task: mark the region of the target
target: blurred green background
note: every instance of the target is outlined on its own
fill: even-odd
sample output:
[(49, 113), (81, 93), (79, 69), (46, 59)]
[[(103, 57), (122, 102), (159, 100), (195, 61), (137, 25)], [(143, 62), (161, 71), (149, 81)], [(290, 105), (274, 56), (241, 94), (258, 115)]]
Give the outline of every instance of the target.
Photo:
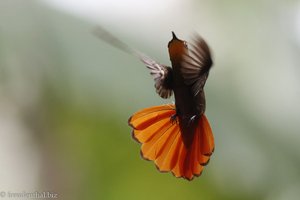
[[(172, 0), (160, 1), (114, 0), (86, 1), (56, 0), (0, 0), (0, 190), (6, 192), (17, 192), (50, 191), (58, 193), (59, 199), (117, 199), (197, 199), (201, 200), (238, 199), (290, 200), (300, 199), (300, 55), (300, 1), (236, 1)], [(202, 175), (191, 182), (175, 178), (169, 173), (158, 173), (153, 163), (142, 160), (139, 154), (139, 145), (131, 139), (131, 130), (127, 123), (128, 116), (142, 108), (172, 102), (172, 100), (161, 100), (155, 92), (152, 79), (144, 65), (136, 59), (108, 45), (91, 34), (91, 30), (97, 25), (101, 25), (125, 42), (164, 64), (170, 64), (166, 45), (171, 38), (171, 30), (180, 38), (187, 39), (196, 31), (204, 37), (212, 49), (214, 62), (206, 87), (207, 105), (207, 114), (214, 132), (216, 149), (212, 159)]]

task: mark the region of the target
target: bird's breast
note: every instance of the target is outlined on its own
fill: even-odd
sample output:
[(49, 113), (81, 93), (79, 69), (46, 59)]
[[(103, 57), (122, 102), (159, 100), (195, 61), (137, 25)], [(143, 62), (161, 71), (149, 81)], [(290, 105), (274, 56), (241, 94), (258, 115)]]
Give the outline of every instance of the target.
[(173, 69), (173, 88), (175, 99), (175, 103), (178, 116), (186, 117), (187, 118), (196, 115), (198, 116), (204, 113), (205, 109), (205, 98), (204, 91), (202, 90), (195, 96), (193, 95), (192, 90), (192, 85), (189, 85), (185, 84), (184, 79), (181, 73), (180, 68), (181, 64), (174, 64), (172, 65)]

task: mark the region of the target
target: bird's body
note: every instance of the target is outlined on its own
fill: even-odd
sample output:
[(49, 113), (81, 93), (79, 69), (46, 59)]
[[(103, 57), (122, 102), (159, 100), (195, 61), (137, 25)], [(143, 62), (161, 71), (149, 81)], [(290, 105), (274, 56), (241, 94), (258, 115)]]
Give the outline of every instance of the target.
[(135, 140), (142, 144), (141, 149), (141, 154), (144, 159), (154, 161), (159, 171), (164, 172), (171, 171), (174, 176), (190, 180), (195, 176), (200, 176), (205, 166), (209, 161), (214, 149), (214, 140), (211, 128), (207, 119), (204, 113), (206, 105), (204, 90), (204, 86), (210, 70), (212, 62), (209, 48), (205, 41), (199, 36), (195, 34), (194, 43), (189, 44), (177, 38), (173, 32), (173, 38), (168, 45), (169, 54), (172, 68), (161, 64), (131, 48), (119, 40), (103, 29), (99, 27), (95, 33), (102, 39), (114, 46), (128, 53), (135, 55), (146, 65), (154, 79), (156, 91), (162, 98), (169, 98), (174, 92), (175, 100), (175, 105), (171, 104), (150, 107), (138, 111), (129, 118), (128, 123), (133, 129), (132, 135)]
[(175, 105), (153, 107), (142, 110), (134, 115), (129, 119), (129, 123), (134, 129), (133, 136), (138, 142), (142, 143), (141, 153), (144, 158), (148, 160), (153, 160), (160, 171), (171, 171), (177, 177), (181, 177), (190, 180), (195, 176), (199, 176), (207, 163), (214, 150), (214, 140), (210, 126), (204, 114), (206, 106), (204, 90), (203, 88), (205, 84), (212, 62), (209, 49), (206, 43), (200, 36), (196, 36), (195, 40), (195, 44), (188, 45), (185, 41), (179, 40), (173, 32), (173, 38), (168, 45), (169, 52), (172, 68), (159, 64), (153, 60), (142, 56), (141, 59), (149, 69), (154, 78), (156, 91), (163, 98), (169, 98), (174, 92), (175, 100)]
[[(173, 32), (173, 39), (169, 43), (168, 48), (169, 46), (169, 53), (173, 71), (172, 78), (173, 89), (175, 98), (175, 104), (177, 109), (177, 113), (180, 118), (184, 119), (188, 119), (194, 117), (198, 117), (202, 115), (205, 111), (205, 107), (206, 105), (205, 100), (205, 96), (203, 88), (205, 83), (208, 76), (208, 70), (199, 71), (197, 78), (201, 83), (198, 88), (198, 92), (194, 92), (193, 89), (192, 84), (187, 84), (184, 76), (184, 69), (186, 66), (188, 51), (188, 47), (186, 42), (179, 40)], [(212, 64), (211, 58), (207, 65), (206, 68), (210, 68)], [(195, 72), (191, 71), (190, 74)]]

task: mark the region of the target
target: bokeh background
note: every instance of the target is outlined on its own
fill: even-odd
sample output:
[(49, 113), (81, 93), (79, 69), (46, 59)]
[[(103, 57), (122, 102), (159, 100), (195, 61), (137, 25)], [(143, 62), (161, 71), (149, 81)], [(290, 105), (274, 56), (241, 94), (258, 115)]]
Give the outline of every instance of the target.
[[(231, 199), (295, 200), (300, 198), (300, 3), (296, 0), (284, 1), (252, 1), (156, 0), (99, 0), (76, 1), (66, 0), (0, 0), (0, 190), (6, 192), (17, 192), (50, 191), (58, 194), (59, 199), (108, 199), (198, 199), (208, 200)], [(153, 163), (144, 161), (140, 157), (138, 144), (131, 139), (131, 130), (127, 124), (128, 117), (137, 110), (149, 106), (173, 102), (160, 99), (155, 92), (152, 79), (147, 70), (137, 59), (110, 46), (92, 35), (91, 30), (99, 24), (122, 40), (162, 63), (169, 64), (167, 45), (173, 30), (181, 39), (188, 39), (194, 31), (200, 33), (212, 48), (214, 63), (206, 86), (207, 114), (214, 132), (216, 149), (210, 163), (202, 175), (191, 182), (175, 178), (169, 173), (158, 173)]]

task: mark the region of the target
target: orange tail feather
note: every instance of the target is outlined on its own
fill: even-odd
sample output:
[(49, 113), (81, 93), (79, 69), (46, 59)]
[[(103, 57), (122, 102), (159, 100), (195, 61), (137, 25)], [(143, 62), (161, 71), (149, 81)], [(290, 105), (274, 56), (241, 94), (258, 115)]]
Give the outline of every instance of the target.
[(176, 112), (174, 105), (163, 105), (161, 106), (156, 106), (144, 109), (131, 116), (128, 122), (133, 129), (132, 137), (142, 144), (141, 149), (141, 156), (145, 159), (154, 161), (159, 171), (164, 172), (172, 172), (174, 176), (192, 180), (194, 176), (200, 176), (205, 166), (208, 162), (214, 150), (214, 140), (211, 128), (205, 115), (202, 115), (199, 120), (193, 136), (193, 142), (188, 148), (184, 143), (180, 127), (178, 123), (172, 123), (171, 118)]

